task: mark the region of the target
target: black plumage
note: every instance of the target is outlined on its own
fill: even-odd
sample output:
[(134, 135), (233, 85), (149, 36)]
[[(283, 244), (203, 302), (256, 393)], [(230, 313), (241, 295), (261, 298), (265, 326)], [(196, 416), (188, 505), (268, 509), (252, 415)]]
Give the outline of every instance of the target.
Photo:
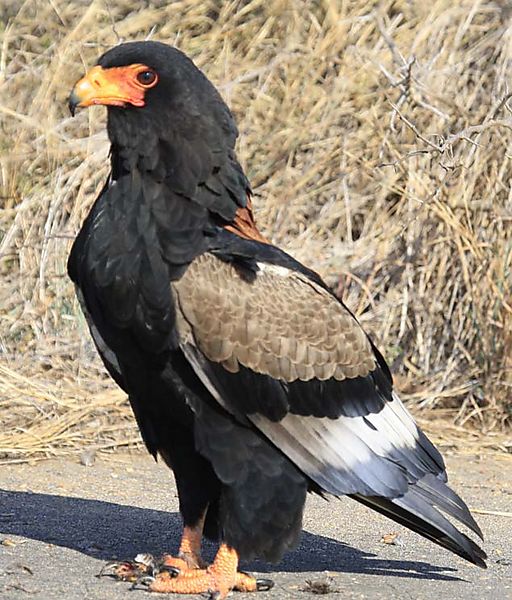
[[(132, 104), (128, 93), (115, 103), (98, 95), (82, 101), (75, 87), (70, 105), (107, 104), (112, 172), (75, 241), (69, 260), (69, 273), (75, 284), (95, 342), (109, 372), (128, 395), (144, 440), (152, 455), (160, 454), (175, 472), (185, 526), (195, 526), (206, 512), (205, 535), (229, 544), (243, 558), (258, 556), (274, 561), (297, 544), (306, 492), (347, 494), (478, 565), (485, 566), (483, 551), (443, 517), (436, 507), (481, 535), (464, 502), (447, 486), (443, 458), (415, 424), (393, 392), (389, 367), (348, 310), (332, 295), (319, 276), (273, 245), (235, 233), (238, 212), (249, 210), (250, 187), (233, 151), (238, 131), (230, 112), (215, 88), (184, 54), (159, 42), (121, 44), (101, 57), (98, 64), (105, 74), (123, 73), (131, 65), (144, 65), (158, 75), (158, 84), (144, 92), (144, 106)], [(270, 282), (273, 296), (263, 300), (256, 292), (265, 281)], [(276, 318), (275, 338), (268, 339), (268, 319)], [(312, 324), (318, 313), (327, 316), (317, 321), (318, 340)]]

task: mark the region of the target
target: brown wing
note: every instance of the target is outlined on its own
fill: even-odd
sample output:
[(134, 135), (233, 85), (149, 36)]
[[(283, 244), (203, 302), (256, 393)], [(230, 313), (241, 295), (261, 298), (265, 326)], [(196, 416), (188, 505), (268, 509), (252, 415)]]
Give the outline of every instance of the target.
[(289, 382), (297, 380), (307, 381), (315, 378), (321, 380), (332, 378), (340, 380), (366, 375), (375, 368), (375, 357), (367, 337), (353, 316), (327, 291), (300, 273), (278, 266), (262, 264), (255, 278), (249, 281), (241, 276), (234, 266), (210, 254), (204, 254), (194, 261), (180, 280), (173, 285), (180, 314), (178, 326), (183, 336), (193, 336), (193, 341), (209, 360), (222, 364), (230, 372), (237, 372), (240, 364), (256, 372)]

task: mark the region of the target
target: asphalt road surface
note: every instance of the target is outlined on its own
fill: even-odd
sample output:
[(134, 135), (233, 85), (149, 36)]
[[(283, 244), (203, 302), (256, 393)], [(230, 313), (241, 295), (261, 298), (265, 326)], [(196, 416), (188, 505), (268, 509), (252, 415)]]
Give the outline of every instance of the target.
[[(141, 589), (130, 591), (130, 584), (96, 576), (107, 561), (132, 558), (141, 551), (157, 555), (176, 550), (180, 529), (176, 491), (169, 471), (146, 455), (134, 454), (96, 460), (92, 466), (84, 466), (77, 460), (53, 460), (30, 465), (0, 466), (0, 598), (8, 600), (142, 600), (158, 596)], [(485, 548), (489, 556), (489, 568), (482, 571), (349, 499), (325, 501), (318, 497), (309, 497), (301, 545), (278, 565), (255, 563), (242, 566), (276, 581), (273, 591), (258, 593), (259, 600), (309, 599), (321, 597), (351, 599), (429, 599), (499, 600), (512, 599), (512, 458), (499, 456), (447, 456), (451, 482), (473, 509), (486, 537)], [(394, 544), (383, 543), (383, 535), (399, 533)], [(233, 594), (236, 600), (254, 599), (254, 594)], [(210, 559), (215, 552), (210, 545), (204, 554)]]

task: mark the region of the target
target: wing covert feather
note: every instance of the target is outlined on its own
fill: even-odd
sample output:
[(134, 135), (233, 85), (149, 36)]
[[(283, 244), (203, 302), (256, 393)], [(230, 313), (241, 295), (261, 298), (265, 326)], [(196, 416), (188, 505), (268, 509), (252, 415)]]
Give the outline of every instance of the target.
[(220, 363), (230, 372), (237, 372), (242, 365), (255, 371), (287, 382), (331, 379), (342, 380), (366, 375), (375, 368), (376, 360), (367, 337), (353, 316), (326, 290), (300, 273), (278, 266), (261, 264), (255, 278), (244, 277), (233, 265), (207, 253), (194, 260), (180, 280), (172, 284), (178, 303), (178, 327), (182, 337), (190, 336), (209, 360)]

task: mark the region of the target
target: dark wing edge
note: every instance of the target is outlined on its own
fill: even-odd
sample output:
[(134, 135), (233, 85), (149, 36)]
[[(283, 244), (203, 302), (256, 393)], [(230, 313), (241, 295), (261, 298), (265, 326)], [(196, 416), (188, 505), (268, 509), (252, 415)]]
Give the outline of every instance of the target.
[[(449, 550), (464, 559), (482, 568), (487, 568), (485, 561), (487, 555), (476, 543), (458, 529), (433, 506), (431, 497), (424, 494), (419, 481), (418, 484), (412, 485), (408, 492), (401, 497), (394, 499), (379, 497), (368, 497), (358, 494), (349, 496), (352, 498), (426, 538), (440, 546)], [(457, 496), (459, 502), (456, 510), (444, 510), (447, 514), (469, 526), (469, 522), (473, 520), (465, 503)], [(444, 505), (444, 495), (453, 495), (454, 493), (447, 485), (442, 483), (434, 504), (438, 506)], [(481, 536), (480, 528), (475, 524), (470, 529)], [(465, 512), (463, 521), (458, 515)]]

